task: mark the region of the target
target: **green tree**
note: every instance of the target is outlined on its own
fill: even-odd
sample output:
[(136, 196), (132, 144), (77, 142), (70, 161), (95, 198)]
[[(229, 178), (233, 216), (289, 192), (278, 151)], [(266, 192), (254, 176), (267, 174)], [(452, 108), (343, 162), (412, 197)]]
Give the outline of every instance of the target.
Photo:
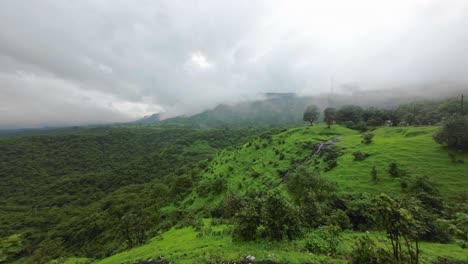
[[(384, 229), (391, 243), (393, 256), (396, 261), (417, 264), (419, 260), (420, 251), (419, 246), (419, 236), (423, 229), (420, 222), (414, 217), (413, 212), (416, 212), (420, 209), (416, 203), (406, 201), (405, 205), (400, 201), (392, 198), (384, 194), (380, 194), (374, 198), (373, 202), (377, 224)], [(411, 207), (411, 211), (407, 209)]]
[(18, 234), (17, 234), (4, 238), (0, 239), (0, 263), (11, 261), (15, 256), (23, 250), (23, 245), (22, 236)]
[(437, 143), (441, 144), (461, 150), (468, 151), (468, 116), (457, 115), (453, 115), (445, 119), (440, 130), (434, 135), (434, 138)]
[(276, 190), (274, 190), (267, 193), (263, 199), (261, 212), (262, 218), (262, 224), (264, 225), (267, 237), (273, 240), (278, 241), (282, 240), (285, 238), (291, 240), (297, 237), (300, 233), (300, 229), (301, 223), (298, 210), (284, 198), (280, 192)]
[(261, 223), (260, 207), (260, 203), (259, 198), (254, 199), (245, 201), (241, 209), (236, 213), (234, 221), (235, 223), (233, 233), (233, 238), (237, 240), (248, 241), (255, 240), (257, 235), (257, 230)]
[(323, 113), (324, 113), (324, 120), (329, 128), (336, 120), (337, 116), (337, 110), (335, 108), (329, 107), (325, 109)]
[(337, 120), (340, 124), (341, 123), (349, 121), (354, 123), (355, 124), (362, 120), (363, 109), (361, 107), (353, 105), (348, 105), (340, 108), (337, 113)]
[(317, 120), (319, 116), (319, 112), (317, 106), (313, 105), (309, 105), (304, 112), (303, 117), (303, 121), (308, 122), (310, 122), (310, 125), (313, 125), (313, 122)]
[(40, 243), (38, 248), (34, 253), (32, 257), (34, 263), (38, 263), (40, 264), (47, 263), (52, 260), (60, 257), (64, 257), (65, 251), (63, 244), (63, 240), (60, 238), (56, 238), (54, 239), (47, 239), (43, 241)]

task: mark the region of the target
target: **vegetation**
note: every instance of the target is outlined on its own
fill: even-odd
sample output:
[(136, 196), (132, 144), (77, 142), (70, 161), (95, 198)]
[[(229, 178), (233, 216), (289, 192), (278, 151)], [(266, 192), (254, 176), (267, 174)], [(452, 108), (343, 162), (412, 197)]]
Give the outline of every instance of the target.
[(303, 121), (308, 122), (311, 124), (309, 125), (313, 125), (313, 122), (317, 120), (319, 116), (319, 112), (317, 106), (313, 105), (309, 105), (305, 110), (303, 116)]
[[(179, 263), (229, 263), (242, 261), (247, 256), (279, 263), (367, 263), (429, 263), (451, 258), (455, 261), (465, 261), (468, 242), (468, 213), (466, 192), (468, 165), (463, 162), (468, 156), (459, 143), (463, 143), (462, 135), (457, 133), (463, 126), (464, 119), (452, 99), (441, 102), (420, 102), (403, 105), (395, 109), (362, 108), (350, 105), (324, 111), (325, 124), (284, 129), (258, 129), (225, 127), (217, 129), (197, 129), (174, 121), (158, 125), (137, 124), (117, 127), (82, 128), (43, 135), (25, 135), (0, 139), (0, 262), (65, 263), (93, 262), (102, 263), (133, 263), (149, 259)], [(306, 118), (311, 123), (318, 121), (318, 109), (314, 107), (313, 115)], [(441, 126), (407, 126), (438, 123), (444, 120)]]
[(461, 150), (468, 151), (468, 116), (453, 115), (455, 116), (450, 116), (445, 119), (440, 130), (433, 136), (437, 143), (443, 144), (449, 147), (455, 148)]

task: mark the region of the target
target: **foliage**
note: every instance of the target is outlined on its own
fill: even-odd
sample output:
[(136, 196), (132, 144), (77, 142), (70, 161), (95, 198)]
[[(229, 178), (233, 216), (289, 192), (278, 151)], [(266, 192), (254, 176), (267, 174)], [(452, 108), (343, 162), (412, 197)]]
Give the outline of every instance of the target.
[(23, 243), (21, 235), (17, 234), (15, 234), (8, 237), (0, 239), (0, 263), (6, 262), (11, 260), (13, 258), (24, 249)]
[[(4, 237), (16, 233), (24, 234), (23, 242), (29, 253), (38, 250), (43, 241), (61, 239), (63, 248), (70, 254), (91, 257), (101, 257), (112, 254), (138, 244), (152, 236), (160, 229), (164, 229), (174, 225), (183, 218), (170, 214), (159, 212), (161, 208), (181, 199), (192, 190), (192, 186), (209, 158), (218, 150), (240, 142), (265, 130), (240, 129), (220, 129), (164, 128), (152, 126), (132, 127), (98, 127), (56, 130), (54, 134), (0, 138), (0, 178), (2, 182), (0, 186), (0, 236)], [(152, 220), (141, 230), (137, 221), (131, 221), (130, 233), (139, 233), (139, 235), (128, 237), (124, 231), (125, 215), (136, 214), (134, 219), (145, 222), (147, 218)], [(213, 192), (219, 192), (224, 188), (222, 182), (215, 182)]]
[(371, 173), (370, 171), (371, 178), (374, 183), (378, 182), (378, 174), (375, 164), (372, 168)]
[(329, 127), (336, 121), (337, 117), (337, 110), (335, 108), (327, 107), (323, 112), (324, 116), (324, 120), (328, 127)]
[(351, 258), (350, 263), (353, 264), (360, 264), (364, 263), (369, 264), (386, 264), (397, 263), (393, 256), (383, 249), (378, 247), (374, 241), (367, 236), (363, 236), (361, 237), (356, 237), (355, 242), (352, 248), (352, 252), (350, 254)]
[(299, 213), (296, 208), (292, 205), (277, 191), (272, 191), (261, 197), (258, 197), (253, 200), (245, 200), (242, 207), (235, 217), (235, 225), (233, 235), (235, 239), (248, 241), (251, 240), (255, 240), (260, 229), (261, 229), (262, 236), (275, 241), (280, 241), (284, 239), (288, 239), (291, 240), (297, 237), (301, 232), (300, 227), (301, 223)]
[(239, 212), (235, 216), (235, 226), (233, 232), (233, 238), (237, 240), (242, 240), (246, 241), (255, 240), (257, 236), (257, 230), (261, 222), (261, 214), (260, 209), (257, 202), (245, 202)]
[(372, 138), (373, 140), (374, 134), (372, 133), (366, 133), (362, 134), (362, 139), (363, 137), (362, 142), (364, 144), (368, 144), (372, 143)]
[(313, 125), (313, 122), (317, 120), (319, 116), (319, 112), (317, 106), (313, 105), (309, 105), (305, 110), (303, 116), (303, 121), (308, 122), (310, 122), (310, 125)]
[(390, 162), (388, 168), (388, 172), (391, 176), (396, 177), (402, 176), (403, 173), (402, 172), (398, 167), (398, 164), (395, 162)]
[(323, 226), (319, 228), (314, 232), (310, 233), (306, 238), (306, 242), (305, 247), (309, 252), (316, 254), (325, 254), (336, 255), (339, 245), (341, 241), (341, 235), (342, 231), (339, 227), (334, 225), (328, 226)]
[[(374, 205), (375, 215), (377, 222), (386, 232), (387, 236), (390, 240), (392, 247), (392, 253), (395, 260), (399, 262), (418, 263), (420, 255), (419, 240), (419, 236), (423, 229), (424, 228), (418, 220), (413, 216), (412, 212), (417, 212), (419, 209), (416, 203), (406, 204), (407, 208), (406, 209), (402, 202), (394, 199), (384, 194), (382, 194), (374, 198)], [(411, 212), (408, 208), (411, 207)]]
[(352, 155), (354, 156), (354, 160), (357, 161), (362, 161), (369, 157), (370, 155), (371, 154), (360, 152), (362, 151), (355, 151), (357, 152), (353, 152)]
[(453, 115), (446, 118), (443, 123), (441, 129), (434, 136), (435, 141), (440, 144), (446, 145), (446, 146), (466, 151), (468, 151), (468, 116)]

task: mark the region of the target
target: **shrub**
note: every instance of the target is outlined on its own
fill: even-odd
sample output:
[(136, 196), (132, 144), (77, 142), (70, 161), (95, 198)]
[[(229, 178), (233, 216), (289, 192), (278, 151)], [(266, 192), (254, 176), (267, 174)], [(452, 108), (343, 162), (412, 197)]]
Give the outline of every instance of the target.
[(362, 134), (362, 139), (363, 137), (362, 142), (364, 144), (368, 144), (372, 143), (372, 138), (373, 140), (374, 134), (372, 133), (366, 133)]
[(337, 209), (339, 210), (334, 210), (332, 214), (328, 217), (326, 219), (328, 220), (326, 221), (328, 225), (332, 225), (340, 227), (343, 230), (350, 229), (351, 227), (350, 219), (349, 218), (343, 210)]
[(388, 171), (391, 176), (395, 177), (399, 177), (400, 175), (400, 169), (399, 171), (397, 163), (393, 162), (392, 161), (389, 165)]
[(372, 181), (375, 183), (378, 181), (378, 174), (375, 164), (372, 168), (371, 172), (370, 173)]
[(378, 247), (377, 246), (374, 241), (367, 236), (355, 238), (355, 243), (352, 248), (350, 264), (364, 264), (362, 263), (371, 264), (379, 264), (396, 263), (392, 255), (388, 252)]
[(362, 151), (355, 151), (357, 152), (353, 152), (352, 155), (354, 156), (354, 160), (357, 161), (362, 161), (369, 157), (370, 155), (371, 154), (360, 152)]
[(342, 231), (338, 226), (332, 225), (330, 226), (325, 226), (321, 227), (316, 231), (309, 234), (306, 239), (305, 249), (312, 253), (317, 254), (329, 254), (334, 255), (337, 253), (338, 247), (341, 241), (341, 235)]

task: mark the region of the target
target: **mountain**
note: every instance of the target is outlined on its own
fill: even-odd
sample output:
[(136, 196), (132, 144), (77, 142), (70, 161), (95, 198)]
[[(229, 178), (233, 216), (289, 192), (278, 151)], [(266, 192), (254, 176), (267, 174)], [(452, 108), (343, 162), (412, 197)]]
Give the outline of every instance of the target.
[(152, 124), (157, 123), (161, 121), (161, 118), (160, 113), (156, 113), (151, 115), (143, 117), (143, 118), (130, 123), (137, 124)]

